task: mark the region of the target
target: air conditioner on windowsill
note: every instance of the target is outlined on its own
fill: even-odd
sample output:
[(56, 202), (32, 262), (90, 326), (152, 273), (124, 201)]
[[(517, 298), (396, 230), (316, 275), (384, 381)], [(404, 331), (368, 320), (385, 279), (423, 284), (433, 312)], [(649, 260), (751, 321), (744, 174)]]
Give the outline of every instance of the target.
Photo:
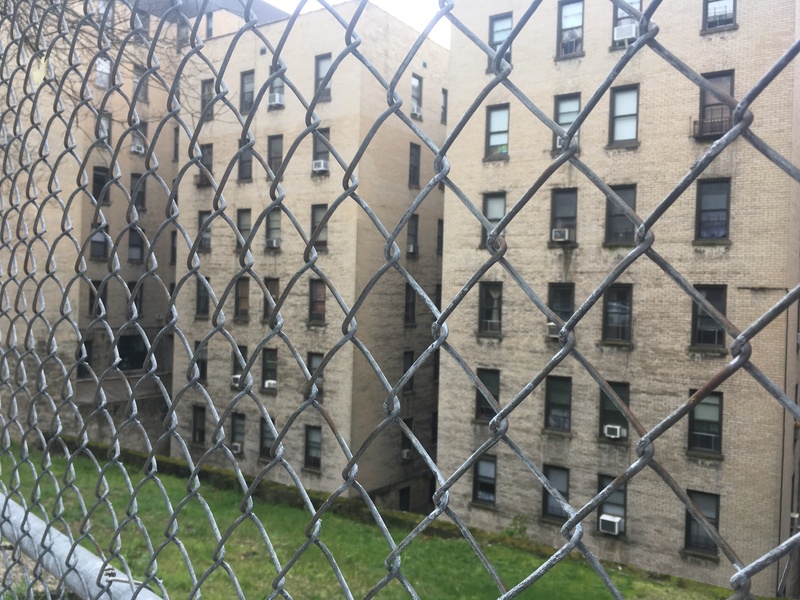
[(242, 444), (239, 442), (233, 442), (230, 444), (230, 448), (231, 452), (235, 455), (238, 455), (242, 453)]
[(603, 426), (603, 433), (605, 437), (613, 439), (620, 439), (626, 435), (626, 429), (619, 425), (608, 424)]
[(623, 518), (615, 515), (601, 514), (599, 518), (599, 528), (601, 532), (613, 535), (620, 535), (623, 530), (624, 522)]
[(275, 108), (284, 107), (285, 98), (284, 94), (278, 93), (270, 93), (268, 96), (268, 108)]
[(411, 111), (410, 116), (413, 118), (418, 119), (422, 119), (422, 107), (419, 105), (413, 104), (411, 108)]
[(407, 254), (411, 255), (415, 255), (418, 253), (418, 249), (417, 245), (413, 244), (408, 244), (407, 247)]
[(410, 461), (412, 457), (411, 449), (401, 449), (401, 454), (400, 452), (401, 460), (406, 461)]
[(266, 242), (266, 249), (279, 249), (281, 245), (281, 240), (279, 239), (267, 239)]
[(239, 386), (240, 382), (241, 374), (236, 374), (238, 375), (234, 375), (231, 377), (231, 381), (230, 383), (231, 387), (236, 388)]
[(329, 162), (326, 160), (314, 160), (312, 163), (312, 173), (327, 173), (329, 170)]
[(560, 326), (553, 322), (549, 322), (547, 325), (547, 338), (558, 338), (560, 331)]
[(628, 42), (634, 40), (638, 37), (638, 24), (634, 23), (625, 24), (614, 27), (613, 34), (613, 42)]
[(275, 380), (264, 380), (263, 385), (263, 389), (266, 390), (277, 390), (277, 381)]
[(145, 153), (145, 149), (143, 145), (139, 144), (133, 144), (131, 147), (131, 153), (141, 155)]
[(552, 229), (551, 234), (551, 240), (554, 242), (569, 242), (574, 240), (574, 230), (565, 228), (559, 228), (557, 229)]

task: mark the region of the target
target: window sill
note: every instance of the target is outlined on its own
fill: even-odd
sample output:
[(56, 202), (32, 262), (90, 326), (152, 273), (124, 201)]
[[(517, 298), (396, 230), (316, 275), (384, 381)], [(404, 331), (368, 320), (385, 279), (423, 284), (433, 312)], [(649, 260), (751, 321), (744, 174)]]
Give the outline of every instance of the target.
[(306, 324), (307, 324), (307, 327), (314, 327), (312, 328), (320, 327), (324, 327), (327, 325), (326, 321), (322, 320), (308, 320)]
[(738, 30), (739, 28), (738, 24), (734, 24), (708, 29), (701, 29), (700, 34), (701, 36), (715, 34), (715, 33)]
[[(569, 149), (564, 149), (552, 148), (550, 152), (551, 158), (555, 158), (561, 155)], [(580, 146), (579, 145), (574, 155), (575, 157), (580, 156), (581, 150)]]
[(417, 259), (419, 255), (418, 252), (406, 252), (406, 257), (412, 259)]
[(598, 342), (599, 347), (600, 346), (616, 347), (622, 349), (629, 350), (633, 350), (633, 344), (631, 341), (621, 340), (602, 340)]
[(327, 243), (321, 244), (318, 242), (312, 245), (312, 247), (319, 253), (327, 253), (328, 251)]
[(626, 448), (630, 446), (630, 442), (628, 437), (622, 438), (610, 438), (600, 433), (597, 440), (598, 444), (601, 444), (616, 447), (626, 447)]
[(128, 264), (140, 265), (144, 263), (144, 261), (142, 260), (128, 259)]
[(494, 512), (499, 512), (495, 504), (484, 501), (472, 500), (469, 505), (473, 508)]
[(714, 554), (700, 550), (686, 548), (680, 549), (680, 554), (683, 559), (699, 559), (719, 564), (720, 560), (718, 554)]
[(548, 243), (548, 249), (574, 249), (579, 247), (578, 242), (555, 242), (551, 240)]
[(330, 172), (328, 171), (312, 171), (311, 174), (312, 179), (326, 179), (330, 177)]
[(568, 430), (550, 429), (548, 428), (543, 428), (540, 432), (544, 435), (569, 439), (571, 439), (573, 436), (572, 432)]
[(195, 314), (194, 316), (194, 320), (197, 321), (208, 321), (210, 317), (209, 316), (208, 314)]
[(701, 354), (709, 356), (718, 357), (725, 357), (728, 355), (728, 351), (725, 347), (711, 346), (698, 346), (690, 345), (687, 350), (690, 354)]
[(259, 455), (258, 460), (259, 464), (265, 464), (265, 465), (269, 463), (273, 460), (273, 458), (269, 456)]
[(250, 320), (248, 316), (234, 316), (233, 320), (235, 324), (246, 324), (250, 322)]
[(263, 387), (263, 382), (262, 385), (259, 390), (261, 394), (269, 396), (277, 396), (277, 389), (273, 388), (269, 388), (267, 389)]
[(140, 206), (134, 205), (134, 208), (136, 208), (137, 212), (144, 213), (148, 212), (147, 211), (147, 208), (144, 206)]
[(585, 56), (585, 51), (573, 53), (572, 54), (560, 55), (555, 56), (554, 59), (555, 62), (564, 61), (576, 58), (580, 58)]
[(707, 451), (691, 449), (687, 449), (686, 453), (686, 457), (695, 459), (715, 461), (720, 462), (724, 461), (724, 455), (720, 453), (715, 453)]
[(502, 342), (503, 336), (501, 332), (476, 331), (476, 337), (478, 338), (495, 339)]
[(407, 329), (414, 329), (417, 327), (417, 323), (415, 322), (405, 322), (404, 324), (404, 328)]
[(414, 190), (420, 190), (421, 188), (419, 184), (420, 183), (409, 183), (408, 185), (409, 189)]
[(95, 262), (107, 262), (108, 258), (106, 257), (90, 257), (90, 261)]
[(696, 134), (692, 135), (696, 142), (701, 143), (709, 143), (717, 140), (723, 137), (727, 131), (723, 132), (717, 132), (702, 134)]
[(488, 426), (490, 422), (491, 418), (481, 417), (476, 417), (472, 419), (472, 424), (475, 425)]
[(633, 248), (637, 245), (633, 242), (604, 242), (602, 245), (603, 248), (611, 249), (624, 248)]
[(285, 109), (285, 105), (283, 104), (271, 104), (273, 105), (268, 105), (267, 110), (268, 112), (275, 111), (280, 111)]
[(416, 116), (413, 114), (411, 114), (410, 117), (412, 120), (420, 122), (423, 122), (423, 117), (421, 116)]
[(509, 162), (509, 153), (497, 153), (495, 154), (485, 155), (483, 159), (483, 163), (492, 162)]
[(321, 468), (317, 467), (308, 467), (304, 466), (300, 468), (302, 472), (314, 475), (322, 475)]
[(551, 515), (542, 515), (539, 519), (540, 524), (556, 526), (560, 528), (563, 526), (567, 519), (567, 517), (558, 517)]
[(726, 238), (701, 238), (693, 240), (692, 245), (695, 246), (720, 246), (731, 247), (731, 241)]
[(237, 184), (246, 184), (254, 182), (252, 177), (249, 178), (237, 178)]
[(639, 140), (624, 140), (611, 142), (604, 148), (607, 150), (615, 150), (619, 149), (634, 150), (639, 148), (640, 144)]
[(616, 535), (604, 532), (597, 529), (590, 529), (589, 532), (593, 537), (610, 540), (616, 540), (622, 543), (630, 543), (630, 541), (626, 536), (624, 531), (621, 533)]

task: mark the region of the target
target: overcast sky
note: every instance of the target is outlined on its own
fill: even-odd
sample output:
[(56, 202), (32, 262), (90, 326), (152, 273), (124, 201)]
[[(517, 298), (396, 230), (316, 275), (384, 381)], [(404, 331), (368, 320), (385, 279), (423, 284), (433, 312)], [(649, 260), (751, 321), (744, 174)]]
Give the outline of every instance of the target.
[[(438, 0), (369, 0), (373, 3), (419, 31), (424, 29), (439, 9)], [(440, 21), (430, 37), (444, 46), (449, 48), (450, 30), (449, 21)], [(298, 4), (297, 0), (265, 0), (266, 2), (287, 12), (293, 12)], [(306, 5), (304, 11), (321, 9), (320, 5), (315, 1), (311, 0)], [(338, 4), (345, 0), (331, 0), (331, 4)]]

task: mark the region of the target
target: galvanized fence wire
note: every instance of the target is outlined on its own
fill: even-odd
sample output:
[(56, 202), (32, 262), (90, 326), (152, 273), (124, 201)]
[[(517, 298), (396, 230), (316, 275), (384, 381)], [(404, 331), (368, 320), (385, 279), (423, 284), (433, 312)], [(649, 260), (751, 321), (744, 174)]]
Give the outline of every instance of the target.
[[(278, 39), (267, 39), (249, 3), (241, 5), (246, 22), (232, 37), (223, 61), (209, 59), (199, 20), (186, 16), (206, 13), (211, 4), (163, 3), (155, 27), (146, 27), (137, 10), (154, 8), (137, 2), (7, 1), (0, 12), (2, 124), (0, 321), (4, 338), (0, 354), (0, 401), (2, 405), (2, 535), (9, 542), (0, 549), (5, 570), (0, 590), (9, 597), (27, 597), (41, 586), (48, 597), (63, 597), (69, 588), (83, 597), (169, 597), (157, 559), (166, 548), (179, 551), (192, 584), (188, 597), (201, 596), (205, 581), (224, 570), (239, 597), (245, 596), (224, 545), (243, 522), (255, 526), (275, 572), (269, 597), (291, 597), (284, 578), (312, 546), (322, 552), (345, 597), (353, 598), (344, 569), (320, 537), (326, 514), (339, 497), (352, 490), (368, 508), (386, 543), (385, 574), (365, 596), (374, 597), (395, 580), (414, 598), (419, 596), (402, 569), (403, 552), (438, 518), (453, 521), (504, 598), (516, 597), (572, 552), (582, 554), (615, 599), (623, 596), (584, 539), (586, 520), (607, 498), (647, 468), (656, 473), (710, 536), (734, 569), (732, 598), (748, 597), (752, 577), (800, 546), (798, 533), (747, 565), (655, 457), (658, 439), (727, 379), (741, 371), (747, 372), (798, 422), (800, 409), (756, 364), (750, 341), (800, 299), (800, 284), (789, 291), (776, 305), (742, 330), (720, 313), (657, 251), (653, 226), (730, 144), (749, 144), (797, 183), (800, 169), (750, 130), (753, 102), (800, 52), (799, 40), (738, 100), (724, 93), (659, 43), (656, 19), (663, 2), (655, 0), (642, 12), (620, 0), (609, 0), (638, 21), (640, 31), (565, 131), (517, 86), (505, 54), (544, 2), (534, 0), (496, 51), (454, 15), (455, 1), (440, 0), (438, 11), (393, 73), (381, 73), (360, 48), (359, 23), (366, 1), (348, 18), (328, 2), (318, 2), (339, 24), (344, 45), (321, 84), (309, 98), (292, 80), (292, 65), (282, 52), (306, 3), (301, 1)], [(649, 430), (579, 349), (574, 329), (624, 272), (649, 258), (729, 335), (732, 360), (674, 411)], [(689, 170), (649, 215), (637, 215), (578, 154), (577, 132), (632, 59), (641, 52), (655, 53), (699, 88), (732, 110), (732, 127)], [(571, 164), (637, 226), (635, 247), (610, 271), (566, 323), (559, 318), (506, 257), (508, 245), (501, 233), (562, 166)], [(637, 433), (636, 460), (584, 506), (570, 504), (508, 432), (516, 410), (560, 363), (572, 359), (591, 376)], [(536, 570), (509, 589), (461, 516), (450, 505), (450, 490), (498, 443), (504, 444), (565, 511), (564, 544)], [(503, 268), (539, 312), (560, 327), (560, 349), (510, 401), (501, 406), (449, 339), (448, 318), (495, 264)], [(563, 149), (495, 226), (486, 219), (479, 203), (451, 179), (447, 153), (491, 92), (501, 86), (561, 140)], [(442, 348), (497, 412), (489, 425), (490, 435), (452, 473), (444, 472), (401, 417), (403, 386)], [(441, 183), (486, 229), (486, 260), (441, 309), (404, 266), (398, 239), (417, 210)], [(486, 54), (494, 74), (438, 146), (409, 114), (411, 104), (396, 89), (434, 25), (444, 20)], [(402, 541), (395, 542), (378, 508), (358, 478), (358, 463), (377, 438), (398, 426), (435, 477), (434, 507)], [(398, 118), (435, 156), (435, 172), (398, 222), (383, 223), (360, 194), (356, 169), (384, 122)], [(358, 335), (358, 313), (380, 280), (395, 270), (435, 317), (430, 345), (395, 383)], [(321, 403), (319, 383), (326, 366), (348, 344), (364, 356), (386, 393), (385, 418), (356, 449), (337, 430), (337, 415)], [(336, 287), (336, 275), (319, 266), (316, 244), (330, 220), (344, 203), (355, 203), (383, 237), (385, 262), (355, 299), (347, 300)], [(317, 106), (342, 62), (356, 60), (386, 92), (387, 102), (350, 160), (321, 133)], [(303, 142), (312, 138), (325, 147), (342, 172), (342, 190), (314, 231), (304, 227), (286, 202), (281, 180)], [(309, 274), (321, 280), (341, 312), (342, 335), (312, 372), (286, 330), (282, 310)], [(347, 462), (340, 486), (317, 506), (305, 490), (297, 456), (286, 454), (284, 441), (307, 410), (322, 415)], [(278, 552), (253, 507), (257, 485), (279, 470), (289, 475), (309, 515), (305, 536), (293, 553)], [(263, 348), (277, 338), (292, 355), (306, 380), (305, 399), (278, 429), (258, 395), (252, 370)], [(302, 265), (276, 299), (268, 291), (253, 248), (270, 212), (278, 211), (305, 243)], [(306, 109), (303, 129), (290, 144), (276, 173), (261, 151), (252, 124), (274, 81)], [(247, 402), (258, 407), (274, 438), (269, 461), (254, 478), (247, 478), (226, 442), (234, 410)], [(240, 276), (255, 282), (269, 305), (268, 330), (248, 358), (241, 354), (226, 311)], [(254, 89), (252, 110), (242, 115), (230, 92), (233, 50), (244, 36), (256, 36), (271, 55), (272, 73)], [(224, 192), (245, 154), (271, 179), (269, 195), (247, 234), (240, 231)], [(154, 181), (164, 194), (164, 217), (157, 229), (143, 229), (137, 195), (143, 183), (128, 185), (118, 157), (136, 135), (147, 140), (143, 180)], [(203, 497), (201, 467), (223, 453), (241, 488), (241, 516), (234, 522), (219, 522)], [(223, 405), (206, 391), (200, 376), (202, 349), (220, 337), (228, 341), (242, 371), (239, 387), (231, 401)], [(129, 319), (111, 324), (102, 293), (112, 285), (125, 286), (119, 252), (133, 230), (142, 237), (145, 270), (128, 294)], [(216, 109), (237, 118), (243, 142), (221, 173), (209, 170), (198, 141)], [(201, 275), (203, 232), (224, 222), (239, 245), (237, 270), (228, 281), (210, 283)], [(201, 394), (214, 425), (207, 451), (196, 462), (179, 429), (178, 407), (192, 394)], [(211, 214), (193, 238), (178, 208), (177, 186), (199, 173), (213, 188)], [(189, 503), (201, 503), (217, 544), (215, 555), (199, 561), (181, 541), (181, 512)], [(110, 230), (102, 197), (95, 197), (89, 165), (92, 154), (110, 153), (109, 177), (99, 196), (116, 189), (127, 200), (126, 226)], [(198, 351), (175, 306), (178, 297), (192, 293), (194, 285), (205, 286), (213, 310)], [(159, 454), (167, 443), (175, 444), (191, 470), (184, 498), (175, 504), (159, 478)], [(142, 426), (136, 394), (145, 383), (156, 385), (166, 407), (163, 435), (151, 443)], [(164, 179), (155, 145), (177, 126), (190, 151), (174, 182)], [(214, 94), (193, 123), (180, 101), (180, 81), (196, 80), (198, 67), (214, 80)], [(135, 297), (145, 282), (160, 289), (166, 308), (163, 323), (154, 334), (141, 327)], [(132, 386), (121, 371), (120, 339), (129, 334), (139, 335), (146, 349), (145, 374)], [(164, 383), (156, 355), (168, 335), (190, 363), (186, 381)], [(185, 271), (178, 266), (172, 290), (155, 252), (169, 244), (172, 230), (188, 256)], [(88, 364), (87, 331), (100, 329), (111, 339), (113, 361), (96, 371)], [(150, 87), (166, 91), (166, 112), (143, 133), (139, 113)], [(154, 486), (163, 498), (165, 519), (156, 528), (138, 509), (137, 494)], [(149, 460), (141, 471), (122, 460), (122, 434), (137, 431)], [(143, 572), (133, 572), (121, 532), (135, 530), (149, 559)], [(90, 287), (97, 310), (88, 326), (79, 324), (72, 291)], [(91, 412), (79, 411), (74, 374), (86, 367), (94, 384)], [(103, 113), (120, 100), (127, 113), (113, 140), (100, 131)], [(107, 246), (107, 271), (99, 283), (91, 279), (88, 264), (93, 242)], [(74, 462), (90, 460), (98, 477), (96, 490), (77, 487)], [(124, 382), (125, 418), (111, 414), (107, 390), (111, 380)], [(111, 431), (107, 455), (91, 450), (90, 425), (99, 421)], [(126, 62), (140, 55), (146, 64), (130, 97), (124, 85)], [(108, 473), (121, 473), (129, 499), (124, 507), (111, 503)], [(113, 521), (113, 539), (96, 539), (90, 522), (101, 516)], [(179, 23), (189, 35), (177, 59), (170, 34)], [(76, 237), (80, 210), (93, 213), (90, 235)], [(88, 84), (104, 72), (110, 81), (102, 97), (93, 97)], [(90, 121), (94, 142), (80, 155), (80, 128)], [(81, 506), (78, 522), (66, 514), (65, 501)], [(74, 359), (59, 351), (71, 342), (80, 349)], [(54, 493), (55, 501), (43, 503), (44, 490)], [(82, 553), (84, 548), (100, 559), (95, 562)], [(74, 265), (58, 258), (75, 254)], [(63, 178), (73, 168), (77, 180)]]

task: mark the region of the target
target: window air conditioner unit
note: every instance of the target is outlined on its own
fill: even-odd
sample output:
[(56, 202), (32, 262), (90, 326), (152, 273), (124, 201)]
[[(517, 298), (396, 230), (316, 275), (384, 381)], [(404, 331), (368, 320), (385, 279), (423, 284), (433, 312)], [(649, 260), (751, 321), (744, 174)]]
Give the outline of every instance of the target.
[(285, 99), (284, 94), (278, 93), (270, 93), (268, 96), (268, 106), (273, 108), (278, 107), (284, 107)]
[(281, 245), (281, 240), (279, 239), (267, 239), (266, 242), (266, 248), (269, 249), (279, 249)]
[(230, 448), (231, 452), (235, 455), (238, 455), (242, 453), (242, 444), (239, 442), (233, 442), (230, 444)]
[(329, 162), (326, 160), (314, 160), (312, 163), (312, 171), (315, 173), (327, 173), (329, 170)]
[(556, 139), (556, 149), (559, 150), (563, 150), (564, 148), (564, 141), (562, 138), (558, 137)]
[(624, 518), (615, 515), (601, 514), (599, 518), (599, 528), (601, 532), (613, 535), (620, 535), (622, 532), (624, 524)]
[(573, 235), (574, 231), (572, 229), (561, 228), (557, 229), (553, 229), (551, 232), (551, 240), (555, 242), (564, 242), (573, 241)]
[(622, 437), (626, 434), (626, 429), (619, 425), (608, 424), (603, 426), (603, 430), (604, 436), (613, 439), (618, 439)]
[(790, 527), (796, 530), (796, 529), (800, 528), (800, 513), (794, 512), (790, 514)]
[(405, 461), (410, 461), (412, 456), (411, 451), (411, 449), (401, 449), (401, 451), (400, 455), (402, 460)]
[(547, 338), (558, 338), (560, 331), (560, 326), (553, 322), (549, 322), (547, 325)]
[(240, 383), (241, 374), (236, 374), (231, 377), (231, 387), (238, 387)]
[(421, 119), (422, 117), (422, 108), (420, 105), (412, 104), (411, 111), (411, 116), (412, 118)]
[(417, 245), (413, 244), (408, 244), (407, 247), (407, 254), (412, 255), (416, 255), (418, 251), (418, 249)]
[(136, 143), (138, 144), (132, 144), (131, 149), (132, 153), (141, 155), (145, 153), (145, 149), (143, 145)]
[(634, 40), (638, 37), (638, 24), (634, 23), (625, 24), (614, 27), (613, 34), (613, 42), (626, 42)]
[(263, 385), (263, 389), (268, 390), (276, 390), (277, 388), (277, 381), (275, 380), (264, 380)]

